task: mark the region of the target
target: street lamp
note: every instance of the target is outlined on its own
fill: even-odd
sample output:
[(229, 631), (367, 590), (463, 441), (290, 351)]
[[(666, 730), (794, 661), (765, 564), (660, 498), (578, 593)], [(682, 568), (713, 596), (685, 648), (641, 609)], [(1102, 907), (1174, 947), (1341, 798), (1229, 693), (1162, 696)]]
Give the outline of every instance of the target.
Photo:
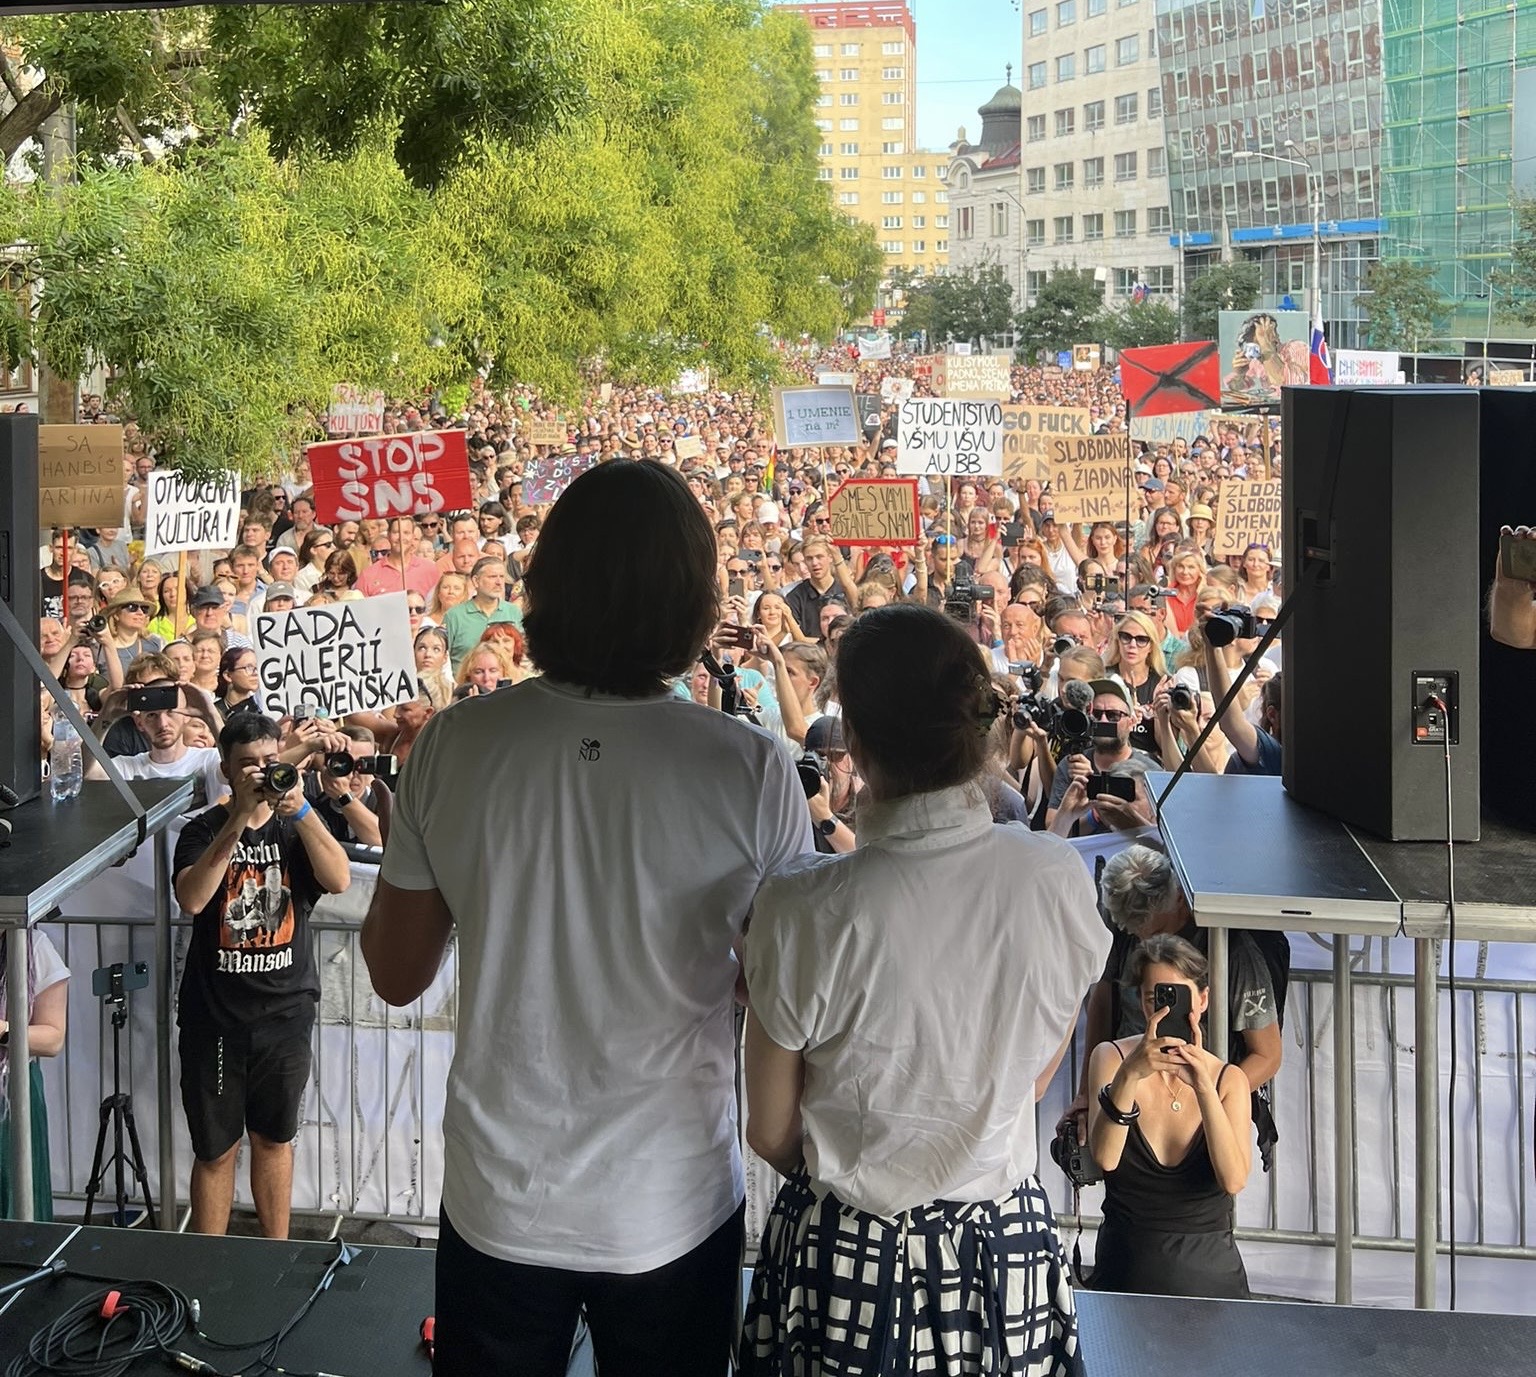
[(1282, 146), (1297, 156), (1284, 157), (1252, 149), (1236, 150), (1232, 155), (1234, 159), (1260, 159), (1303, 168), (1306, 172), (1312, 216), (1313, 320), (1322, 320), (1322, 243), (1321, 236), (1322, 190), (1320, 178), (1315, 172), (1311, 163), (1292, 140), (1286, 140)]

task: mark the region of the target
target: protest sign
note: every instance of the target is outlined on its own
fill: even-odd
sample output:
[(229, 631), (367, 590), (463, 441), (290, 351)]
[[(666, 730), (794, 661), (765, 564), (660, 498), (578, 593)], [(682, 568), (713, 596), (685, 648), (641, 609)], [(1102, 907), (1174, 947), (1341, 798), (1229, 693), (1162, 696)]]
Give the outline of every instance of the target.
[(882, 380), (880, 390), (881, 400), (892, 403), (899, 403), (908, 400), (914, 394), (915, 384), (912, 379), (894, 376), (888, 376)]
[(1220, 560), (1230, 555), (1241, 556), (1250, 544), (1265, 545), (1273, 552), (1279, 552), (1282, 527), (1282, 482), (1278, 480), (1229, 480), (1222, 483), (1217, 506), (1217, 519), (1214, 536), (1214, 554)]
[(981, 476), (1002, 475), (1003, 408), (998, 402), (948, 398), (912, 399), (902, 404), (899, 414), (898, 474), (918, 476)]
[(1307, 385), (1310, 381), (1310, 326), (1306, 312), (1291, 310), (1219, 311), (1220, 400), (1230, 408), (1280, 403), (1283, 385)]
[(1055, 367), (1061, 371), (1070, 371), (1073, 365), (1074, 354), (1071, 350), (1057, 351), (1055, 358)]
[(1011, 397), (1010, 360), (1006, 357), (974, 354), (959, 355), (936, 355), (933, 377), (933, 389), (944, 397), (978, 397), (1005, 400)]
[(700, 457), (704, 452), (704, 445), (701, 437), (692, 435), (683, 435), (677, 437), (674, 443), (674, 455), (680, 461)]
[(1221, 371), (1215, 341), (1196, 342), (1129, 349), (1120, 352), (1121, 389), (1129, 404), (1130, 415), (1148, 416), (1218, 408), (1221, 404)]
[(1088, 437), (1091, 433), (1091, 414), (1087, 408), (1006, 405), (1002, 407), (1003, 423), (1003, 477), (1011, 482), (1023, 482), (1032, 479), (1043, 483), (1050, 480), (1051, 440), (1060, 437)]
[(598, 393), (599, 401), (606, 404), (610, 401), (613, 391), (613, 383), (605, 381), (600, 385)]
[(299, 704), (308, 704), (334, 719), (359, 711), (379, 711), (416, 697), (416, 674), (406, 595), (403, 591), (355, 601), (255, 615), (253, 629), (264, 709), (273, 719), (290, 714)]
[(687, 369), (680, 372), (673, 390), (678, 394), (691, 395), (703, 394), (708, 390), (710, 375), (708, 369)]
[(385, 400), (383, 391), (366, 391), (349, 384), (333, 384), (326, 420), (327, 433), (333, 436), (376, 433), (382, 430)]
[(858, 408), (861, 430), (866, 434), (880, 426), (883, 420), (884, 403), (877, 394), (869, 393), (856, 395), (856, 404)]
[(1333, 351), (1334, 381), (1336, 385), (1393, 385), (1399, 381), (1400, 357), (1396, 351), (1375, 351), (1341, 349)]
[(822, 371), (816, 374), (816, 384), (820, 387), (854, 387), (857, 383), (857, 374), (845, 372)]
[(1072, 347), (1072, 368), (1076, 371), (1097, 371), (1101, 368), (1102, 356), (1101, 346), (1096, 344), (1079, 344)]
[(145, 527), (145, 554), (208, 549), (226, 550), (239, 543), (240, 475), (228, 470), (220, 470), (199, 478), (169, 470), (155, 469), (149, 475)]
[(1124, 520), (1128, 509), (1134, 514), (1139, 504), (1131, 504), (1132, 452), (1130, 437), (1123, 435), (1082, 436), (1050, 440), (1051, 460), (1050, 479), (1054, 513), (1058, 522), (1086, 523)]
[(922, 538), (917, 481), (911, 478), (849, 479), (828, 497), (827, 506), (832, 523), (831, 538), (835, 544), (845, 546), (891, 546), (917, 544)]
[(891, 357), (892, 349), (890, 337), (886, 335), (878, 335), (870, 337), (858, 337), (857, 348), (860, 359), (866, 361), (878, 361), (887, 360)]
[(531, 419), (526, 426), (528, 442), (533, 445), (558, 445), (566, 443), (569, 438), (569, 431), (565, 421), (557, 419), (553, 420)]
[(1519, 386), (1525, 384), (1528, 380), (1525, 370), (1518, 369), (1492, 369), (1488, 375), (1488, 385), (1495, 387)]
[(1205, 410), (1148, 416), (1133, 414), (1130, 419), (1130, 434), (1132, 438), (1153, 445), (1167, 445), (1180, 438), (1190, 444), (1201, 436), (1209, 433), (1219, 413)]
[(531, 458), (524, 467), (522, 495), (525, 504), (536, 506), (555, 502), (574, 479), (596, 465), (596, 456), (571, 453)]
[(774, 389), (773, 396), (777, 442), (780, 449), (859, 443), (862, 438), (860, 419), (852, 387)]
[(116, 425), (38, 425), (39, 517), (41, 527), (120, 527), (124, 526), (125, 486), (123, 467), (123, 428)]
[(317, 520), (322, 523), (466, 510), (474, 504), (469, 474), (465, 430), (456, 430), (420, 432), (321, 443), (308, 446), (306, 454), (310, 467)]

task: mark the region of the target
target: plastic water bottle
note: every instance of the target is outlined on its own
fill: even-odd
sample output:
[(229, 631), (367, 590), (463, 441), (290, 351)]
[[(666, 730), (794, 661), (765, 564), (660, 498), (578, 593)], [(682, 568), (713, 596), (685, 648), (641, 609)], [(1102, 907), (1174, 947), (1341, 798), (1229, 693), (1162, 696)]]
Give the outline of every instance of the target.
[(61, 715), (55, 722), (53, 732), (53, 743), (50, 754), (50, 790), (53, 801), (57, 803), (75, 799), (81, 792), (83, 773), (83, 755), (81, 739), (71, 723)]

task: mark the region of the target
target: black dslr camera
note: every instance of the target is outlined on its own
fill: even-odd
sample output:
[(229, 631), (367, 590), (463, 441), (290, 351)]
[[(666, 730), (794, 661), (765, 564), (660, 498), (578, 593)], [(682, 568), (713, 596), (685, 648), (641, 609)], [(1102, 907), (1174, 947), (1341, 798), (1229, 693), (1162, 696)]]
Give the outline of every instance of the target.
[(823, 783), (830, 780), (830, 771), (828, 763), (820, 753), (813, 751), (806, 751), (796, 760), (796, 770), (806, 797), (808, 801), (819, 793)]
[(991, 603), (995, 597), (994, 589), (989, 585), (975, 582), (969, 569), (964, 566), (959, 566), (945, 591), (943, 606), (945, 614), (963, 623), (975, 621), (978, 615), (977, 603)]
[(1079, 1188), (1095, 1184), (1103, 1179), (1103, 1174), (1095, 1161), (1087, 1144), (1078, 1140), (1078, 1124), (1075, 1116), (1070, 1116), (1062, 1122), (1050, 1144), (1051, 1157), (1072, 1183)]
[(346, 750), (327, 753), (324, 759), (324, 771), (335, 778), (345, 778), (355, 773), (374, 776), (395, 774), (395, 757), (386, 755), (376, 755), (355, 759)]
[(1249, 606), (1236, 605), (1220, 612), (1212, 613), (1204, 623), (1204, 633), (1208, 643), (1214, 647), (1222, 648), (1239, 639), (1259, 639), (1267, 633), (1273, 623), (1270, 619), (1257, 619)]
[(1169, 697), (1171, 707), (1175, 710), (1189, 712), (1194, 712), (1196, 705), (1196, 699), (1195, 692), (1188, 685), (1181, 683), (1175, 683), (1170, 690)]
[(285, 794), (298, 785), (300, 777), (297, 767), (291, 764), (279, 761), (266, 766), (263, 772), (263, 787), (267, 793), (279, 796)]

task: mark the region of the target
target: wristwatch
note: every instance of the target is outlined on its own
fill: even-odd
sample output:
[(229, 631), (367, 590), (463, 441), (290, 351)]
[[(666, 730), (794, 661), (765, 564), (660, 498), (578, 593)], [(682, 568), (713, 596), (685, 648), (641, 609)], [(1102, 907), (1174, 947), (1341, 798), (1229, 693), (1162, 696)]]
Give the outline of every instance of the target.
[(835, 817), (830, 817), (817, 823), (817, 828), (821, 835), (829, 839), (835, 832), (839, 823)]

